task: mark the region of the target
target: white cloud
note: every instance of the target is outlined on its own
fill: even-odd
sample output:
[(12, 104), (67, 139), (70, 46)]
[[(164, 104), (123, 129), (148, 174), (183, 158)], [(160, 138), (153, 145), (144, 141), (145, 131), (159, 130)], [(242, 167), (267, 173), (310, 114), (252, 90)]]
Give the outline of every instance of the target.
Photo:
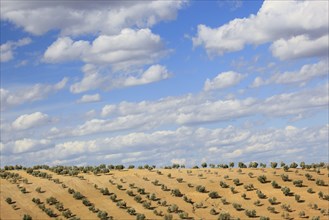
[(159, 81), (165, 79), (169, 78), (170, 75), (166, 67), (159, 65), (152, 65), (144, 72), (139, 77), (131, 76), (125, 79), (123, 86), (130, 86), (141, 85)]
[(25, 153), (30, 152), (43, 150), (51, 145), (51, 143), (50, 141), (45, 139), (37, 140), (26, 138), (22, 139), (20, 139), (12, 142), (4, 143), (6, 144), (1, 143), (2, 149), (1, 153), (2, 152), (6, 154), (10, 153), (15, 154)]
[(1, 107), (1, 110), (4, 110), (14, 106), (20, 105), (29, 102), (38, 101), (36, 100), (41, 100), (47, 97), (49, 94), (54, 93), (64, 88), (68, 80), (68, 78), (63, 78), (61, 81), (53, 85), (41, 84), (36, 84), (32, 86), (23, 87), (19, 88), (14, 91), (10, 91), (6, 89), (2, 88), (0, 88)]
[[(106, 138), (101, 138), (79, 141), (68, 141), (56, 144), (54, 148), (48, 149), (43, 149), (51, 144), (46, 140), (41, 141), (45, 143), (36, 143), (32, 140), (23, 140), (20, 144), (21, 148), (12, 151), (16, 153), (31, 152), (23, 155), (29, 161), (34, 161), (34, 163), (51, 163), (54, 161), (69, 161), (74, 158), (79, 158), (87, 163), (96, 160), (100, 162), (105, 161), (111, 158), (113, 163), (135, 163), (142, 160), (146, 160), (152, 164), (153, 162), (159, 165), (167, 165), (173, 163), (183, 163), (189, 166), (194, 165), (201, 162), (201, 158), (209, 163), (228, 162), (234, 159), (241, 161), (247, 161), (256, 160), (262, 157), (262, 162), (278, 161), (282, 160), (286, 161), (287, 157), (292, 158), (298, 156), (305, 160), (321, 160), (326, 159), (328, 155), (323, 153), (323, 147), (328, 145), (328, 124), (320, 127), (300, 128), (289, 126), (283, 128), (269, 129), (260, 129), (256, 130), (248, 128), (243, 129), (232, 126), (228, 126), (223, 128), (212, 129), (200, 127), (180, 127), (175, 130), (161, 130), (150, 133), (138, 132)], [(12, 143), (6, 143), (1, 146), (5, 149), (11, 149)], [(8, 157), (2, 157), (6, 163), (15, 156), (10, 154)], [(12, 163), (17, 162), (12, 159)], [(30, 146), (39, 146), (33, 148)]]
[(142, 71), (132, 72), (124, 74), (120, 73), (100, 73), (96, 67), (92, 65), (86, 65), (83, 69), (85, 74), (81, 81), (75, 83), (70, 86), (70, 91), (74, 93), (79, 93), (100, 88), (107, 91), (120, 88), (139, 85), (147, 84), (155, 82), (169, 78), (170, 74), (166, 68), (166, 67), (159, 65), (153, 65), (143, 72)]
[(222, 89), (233, 86), (239, 83), (245, 76), (241, 74), (237, 73), (233, 71), (229, 71), (227, 72), (223, 72), (219, 74), (213, 79), (212, 80), (208, 79), (205, 81), (204, 88), (205, 91), (213, 90), (218, 89)]
[(99, 33), (104, 34), (115, 34), (128, 27), (134, 27), (141, 28), (150, 27), (159, 22), (165, 20), (170, 20), (175, 19), (177, 11), (184, 6), (184, 2), (180, 1), (154, 1), (150, 2), (140, 1), (127, 2), (123, 1), (100, 1), (92, 2), (84, 1), (77, 3), (66, 1), (55, 2), (46, 1), (42, 2), (28, 1), (23, 2), (9, 1), (1, 1), (1, 19), (12, 22), (26, 31), (38, 35), (43, 34), (50, 30), (60, 30), (62, 35), (81, 35), (90, 33), (95, 34)]
[(12, 60), (14, 57), (14, 51), (16, 48), (24, 46), (29, 44), (33, 41), (29, 38), (23, 38), (17, 41), (8, 41), (0, 46), (0, 61), (2, 62), (6, 62)]
[(52, 63), (62, 62), (67, 61), (76, 60), (80, 58), (84, 54), (88, 53), (90, 46), (88, 41), (84, 41), (82, 40), (74, 42), (71, 38), (67, 37), (63, 37), (59, 38), (53, 43), (48, 47), (44, 54), (44, 61)]
[(13, 120), (12, 127), (16, 130), (23, 130), (39, 126), (41, 126), (48, 123), (50, 120), (49, 116), (46, 114), (40, 112), (36, 112), (31, 114), (26, 114), (19, 116), (14, 122)]
[(329, 35), (325, 35), (318, 38), (312, 39), (306, 35), (299, 35), (291, 38), (287, 40), (285, 39), (280, 39), (276, 41), (272, 44), (270, 48), (274, 56), (282, 60), (294, 59), (298, 58), (319, 56), (317, 57), (328, 57), (329, 39)]
[[(328, 19), (322, 19), (328, 17), (328, 1), (287, 1), (283, 2), (273, 1), (265, 1), (256, 15), (251, 15), (247, 18), (237, 18), (224, 25), (214, 29), (203, 25), (199, 25), (197, 36), (193, 38), (193, 46), (203, 46), (209, 55), (221, 55), (227, 52), (237, 51), (243, 49), (245, 45), (250, 44), (257, 45), (278, 40), (273, 47), (273, 52), (282, 59), (295, 58), (308, 56), (323, 55), (324, 50), (328, 51), (328, 42), (324, 42), (328, 33)], [(305, 45), (298, 45), (301, 47), (300, 51), (291, 52), (279, 47), (286, 41), (290, 48), (294, 48), (297, 40), (300, 43), (305, 43)], [(309, 47), (311, 41), (316, 42), (316, 47)], [(320, 45), (325, 47), (320, 50)]]
[(86, 63), (100, 65), (110, 65), (113, 70), (126, 70), (152, 63), (167, 54), (167, 52), (164, 48), (160, 36), (153, 34), (150, 29), (142, 29), (138, 30), (128, 29), (124, 29), (116, 35), (102, 35), (98, 37), (92, 42), (80, 40), (81, 41), (74, 41), (68, 37), (60, 38), (47, 48), (46, 52), (44, 54), (44, 61), (54, 63), (75, 60), (82, 60)]
[(78, 103), (82, 103), (97, 102), (101, 100), (100, 94), (99, 96), (98, 92), (97, 94), (91, 95), (84, 95), (81, 97), (82, 98), (78, 100)]
[(269, 79), (265, 80), (260, 77), (256, 77), (253, 82), (251, 86), (252, 87), (257, 87), (270, 84), (281, 84), (300, 83), (304, 83), (309, 81), (315, 78), (327, 76), (329, 71), (329, 65), (327, 60), (320, 60), (319, 62), (312, 64), (306, 64), (302, 66), (299, 70), (295, 71), (289, 71), (281, 73), (276, 73), (272, 75)]
[(142, 130), (149, 130), (165, 125), (176, 125), (174, 126), (184, 125), (203, 124), (211, 122), (223, 122), (249, 116), (264, 115), (268, 117), (280, 117), (284, 116), (295, 117), (298, 115), (325, 109), (328, 105), (328, 85), (326, 84), (313, 89), (307, 89), (296, 92), (278, 94), (262, 99), (249, 98), (239, 99), (234, 98), (230, 99), (220, 99), (203, 94), (195, 95), (187, 95), (180, 97), (170, 97), (154, 101), (128, 102), (122, 102), (118, 104), (106, 105), (102, 109), (100, 114), (104, 119), (93, 118), (89, 120), (81, 125), (68, 131), (62, 131), (69, 136), (80, 136), (104, 132), (125, 131), (133, 129)]

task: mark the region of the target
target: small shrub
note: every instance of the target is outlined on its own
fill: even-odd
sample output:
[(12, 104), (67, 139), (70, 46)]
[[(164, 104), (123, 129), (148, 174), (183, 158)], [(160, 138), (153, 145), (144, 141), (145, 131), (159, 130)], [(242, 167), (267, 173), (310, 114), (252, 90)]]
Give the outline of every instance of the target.
[(37, 187), (35, 190), (36, 192), (41, 193), (42, 193), (41, 187)]
[(296, 187), (302, 187), (303, 185), (303, 181), (301, 180), (294, 180), (293, 183)]
[(276, 212), (275, 207), (270, 206), (266, 208), (268, 209), (267, 210), (272, 213), (275, 213)]
[(32, 217), (30, 215), (26, 214), (24, 214), (23, 219), (24, 220), (32, 220)]
[(272, 187), (275, 188), (280, 188), (279, 184), (275, 181), (273, 180), (271, 183)]
[(69, 218), (72, 217), (73, 214), (72, 213), (68, 208), (67, 210), (63, 211), (62, 214), (65, 218)]
[(82, 201), (82, 203), (86, 206), (91, 206), (92, 205), (90, 201), (88, 199), (84, 198)]
[(46, 199), (47, 204), (52, 205), (57, 203), (58, 202), (56, 198), (54, 197), (50, 197)]
[(300, 197), (300, 195), (296, 194), (294, 196), (296, 201), (299, 202), (301, 202)]
[(254, 203), (255, 206), (261, 206), (262, 204), (260, 200), (256, 200)]
[(182, 183), (183, 182), (183, 178), (178, 178), (176, 179), (178, 183)]
[(276, 197), (272, 197), (274, 198), (269, 198), (268, 200), (271, 205), (275, 205), (277, 201)]
[(11, 198), (9, 196), (8, 198), (7, 196), (6, 201), (8, 204), (12, 204), (13, 202)]
[(283, 187), (281, 190), (285, 196), (288, 196), (290, 193), (290, 188), (286, 187)]
[(261, 220), (270, 220), (270, 218), (265, 216), (261, 216), (260, 219)]
[(218, 220), (231, 220), (231, 215), (227, 212), (221, 212), (219, 215)]
[(135, 201), (139, 203), (142, 201), (142, 197), (140, 195), (136, 195), (134, 198)]
[(235, 187), (231, 186), (233, 187), (230, 187), (230, 190), (233, 194), (237, 192), (235, 192)]
[(286, 211), (291, 212), (291, 210), (290, 205), (286, 204), (282, 204), (281, 207), (282, 209)]
[(242, 208), (241, 204), (235, 203), (232, 204), (234, 208), (238, 211), (242, 210)]
[(227, 188), (230, 186), (223, 181), (220, 181), (220, 184), (221, 188)]
[(237, 178), (233, 180), (233, 183), (237, 186), (241, 185), (240, 180)]
[(298, 215), (300, 216), (298, 217), (305, 218), (306, 216), (305, 211), (300, 211)]
[(143, 214), (138, 213), (136, 216), (136, 220), (142, 220), (146, 219), (145, 215)]
[(74, 191), (73, 196), (75, 199), (80, 200), (84, 198), (84, 196), (79, 192), (75, 192)]
[(172, 195), (176, 197), (182, 197), (183, 195), (180, 191), (180, 190), (176, 188), (177, 189), (173, 189), (171, 192)]
[(210, 198), (214, 199), (219, 198), (219, 196), (217, 192), (213, 191), (208, 194)]
[(312, 188), (308, 188), (307, 191), (307, 192), (311, 194), (314, 193), (313, 189)]
[(316, 180), (316, 185), (321, 186), (325, 186), (325, 182), (323, 180), (319, 179)]
[(122, 209), (126, 209), (127, 208), (126, 203), (127, 202), (121, 201), (120, 201), (116, 203), (117, 206)]
[(289, 176), (284, 174), (281, 174), (281, 177), (284, 182), (289, 181)]
[(253, 184), (248, 184), (244, 185), (244, 187), (247, 191), (251, 191), (255, 189), (254, 188)]
[(210, 214), (213, 215), (217, 215), (217, 211), (213, 208), (211, 209), (210, 210)]
[(258, 197), (258, 198), (263, 199), (267, 198), (266, 197), (266, 195), (259, 190), (257, 190), (256, 193)]
[(177, 213), (179, 209), (177, 205), (175, 204), (171, 205), (170, 205), (167, 210), (169, 213)]
[(203, 193), (207, 192), (206, 191), (206, 188), (204, 186), (200, 185), (199, 184), (196, 188), (197, 191)]
[(251, 172), (249, 172), (248, 175), (251, 179), (253, 177), (253, 173)]
[(240, 196), (244, 199), (247, 199), (247, 197), (245, 193), (244, 193)]
[(256, 211), (254, 210), (247, 210), (249, 209), (245, 210), (245, 212), (246, 216), (251, 217), (256, 217)]
[(128, 208), (127, 211), (130, 215), (136, 215), (136, 210), (133, 208)]
[(187, 219), (188, 217), (188, 213), (186, 212), (180, 212), (179, 215), (180, 219)]
[(260, 175), (262, 176), (258, 176), (258, 178), (257, 178), (259, 182), (264, 184), (265, 182), (266, 184), (267, 178), (265, 175)]
[(312, 177), (313, 179), (312, 175), (311, 175), (308, 173), (306, 173), (305, 176), (308, 180), (313, 180)]

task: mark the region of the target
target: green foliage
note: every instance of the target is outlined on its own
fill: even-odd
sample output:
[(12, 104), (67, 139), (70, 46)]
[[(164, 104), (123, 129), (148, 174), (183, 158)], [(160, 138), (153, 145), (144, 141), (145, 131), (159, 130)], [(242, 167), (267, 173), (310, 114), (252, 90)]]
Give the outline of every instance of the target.
[(207, 192), (206, 191), (206, 188), (204, 186), (200, 185), (199, 185), (196, 187), (196, 191), (203, 193)]
[(183, 195), (180, 191), (180, 190), (176, 188), (177, 189), (173, 189), (171, 192), (172, 195), (176, 197), (182, 197)]
[(285, 187), (281, 188), (281, 190), (285, 196), (288, 196), (290, 193), (290, 188), (288, 187)]
[(30, 215), (26, 214), (24, 214), (23, 219), (24, 220), (32, 220), (32, 217)]
[(214, 199), (219, 198), (219, 196), (217, 192), (215, 191), (213, 191), (208, 194), (210, 198)]
[(270, 164), (273, 169), (277, 167), (278, 163), (277, 165), (277, 162), (271, 162)]
[(12, 204), (13, 202), (11, 198), (9, 196), (8, 198), (7, 196), (6, 201), (8, 204)]
[(245, 212), (246, 216), (251, 217), (256, 217), (256, 211), (254, 210), (247, 210), (249, 209), (245, 210)]
[(279, 184), (275, 181), (273, 180), (271, 183), (272, 187), (275, 188), (280, 188)]
[(227, 212), (221, 212), (219, 215), (218, 220), (231, 220), (231, 215)]
[(303, 185), (303, 181), (301, 180), (294, 180), (293, 183), (296, 187), (302, 187)]
[(257, 178), (259, 182), (263, 184), (266, 183), (267, 179), (268, 178), (264, 175), (259, 175), (261, 176), (257, 176), (259, 177)]

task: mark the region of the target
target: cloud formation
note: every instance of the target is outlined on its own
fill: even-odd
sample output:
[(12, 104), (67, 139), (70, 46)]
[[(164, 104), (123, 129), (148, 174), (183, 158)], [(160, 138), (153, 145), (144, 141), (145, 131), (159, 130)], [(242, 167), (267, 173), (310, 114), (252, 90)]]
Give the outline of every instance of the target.
[(223, 72), (219, 74), (213, 79), (212, 80), (208, 79), (205, 81), (204, 88), (205, 91), (228, 88), (235, 85), (239, 83), (245, 76), (241, 74), (237, 73), (233, 71), (229, 71), (227, 72)]
[(51, 30), (60, 30), (62, 36), (74, 36), (86, 34), (118, 34), (122, 29), (130, 27), (139, 28), (145, 28), (150, 27), (161, 21), (175, 19), (178, 10), (186, 4), (182, 1), (154, 1), (150, 2), (140, 1), (127, 2), (123, 1), (98, 1), (94, 2), (82, 1), (77, 4), (75, 2), (61, 1), (56, 3), (48, 1), (41, 2), (35, 1), (18, 2), (14, 1), (1, 1), (1, 19), (9, 21), (28, 32), (37, 35), (41, 35)]
[[(321, 56), (326, 55), (329, 48), (328, 41), (328, 28), (329, 24), (328, 19), (322, 19), (328, 17), (328, 1), (288, 1), (284, 2), (272, 1), (265, 1), (256, 15), (251, 15), (247, 18), (237, 18), (224, 25), (217, 28), (211, 28), (202, 24), (199, 25), (197, 34), (193, 39), (193, 46), (203, 46), (210, 56), (217, 55), (223, 55), (224, 53), (242, 50), (245, 46), (250, 44), (254, 45), (258, 45), (270, 42), (274, 42), (272, 46), (273, 55), (283, 59), (288, 59), (313, 56)], [(298, 42), (299, 48), (296, 47)], [(312, 43), (316, 44), (311, 47)]]
[(14, 50), (20, 47), (30, 44), (33, 41), (29, 38), (23, 38), (17, 41), (8, 41), (0, 46), (0, 61), (2, 62), (6, 62), (12, 60), (14, 57)]
[(14, 91), (12, 91), (2, 88), (0, 88), (1, 111), (10, 108), (14, 106), (21, 105), (25, 103), (31, 102), (39, 100), (45, 99), (49, 94), (57, 92), (63, 89), (67, 83), (68, 82), (68, 78), (63, 78), (61, 81), (53, 85), (41, 84), (36, 84), (32, 86), (23, 87), (19, 88)]
[(47, 123), (48, 123), (50, 119), (48, 115), (40, 112), (36, 112), (29, 114), (25, 114), (20, 116), (12, 123), (12, 127), (17, 130), (23, 130), (46, 124)]
[(84, 103), (97, 102), (101, 100), (101, 98), (99, 94), (97, 93), (98, 94), (88, 95), (84, 95), (81, 97), (82, 98), (78, 100), (78, 103)]

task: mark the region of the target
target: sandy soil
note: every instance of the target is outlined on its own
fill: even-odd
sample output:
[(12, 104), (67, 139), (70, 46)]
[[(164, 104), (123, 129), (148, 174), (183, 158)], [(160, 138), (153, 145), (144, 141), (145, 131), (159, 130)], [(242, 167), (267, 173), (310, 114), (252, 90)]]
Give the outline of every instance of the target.
[[(127, 195), (126, 190), (132, 190), (137, 196), (137, 188), (131, 188), (129, 184), (134, 183), (136, 187), (144, 188), (146, 192), (155, 194), (160, 202), (165, 201), (169, 204), (176, 204), (180, 210), (188, 213), (189, 217), (196, 219), (217, 219), (219, 215), (210, 215), (210, 209), (214, 208), (217, 212), (226, 211), (233, 216), (242, 219), (249, 219), (245, 214), (245, 209), (256, 210), (257, 216), (266, 216), (272, 219), (282, 219), (281, 215), (284, 211), (280, 205), (287, 204), (292, 208), (289, 213), (290, 219), (300, 219), (299, 212), (304, 211), (308, 217), (319, 216), (323, 219), (329, 218), (320, 212), (321, 209), (329, 209), (329, 202), (318, 198), (318, 192), (321, 191), (325, 194), (329, 194), (329, 185), (328, 170), (322, 169), (320, 175), (315, 172), (299, 169), (289, 169), (289, 172), (285, 172), (281, 169), (268, 168), (264, 169), (242, 169), (242, 173), (238, 173), (238, 168), (230, 169), (209, 169), (161, 169), (162, 176), (157, 173), (158, 169), (152, 171), (135, 169), (119, 171), (113, 170), (109, 175), (79, 174), (82, 178), (58, 175), (50, 171), (44, 171), (53, 174), (53, 179), (57, 178), (68, 187), (80, 192), (97, 208), (106, 212), (115, 219), (136, 219), (136, 216), (129, 215), (126, 209), (119, 208), (107, 195), (103, 195), (99, 189), (107, 187), (111, 193), (115, 193), (118, 200), (125, 201), (128, 207), (134, 208), (136, 212), (145, 214), (147, 219), (164, 219), (154, 214), (154, 210), (161, 211), (167, 215), (167, 207), (159, 205), (156, 201), (150, 201), (145, 195), (141, 195), (143, 200), (151, 202), (152, 209), (145, 209), (141, 203), (137, 203), (132, 196)], [(1, 179), (0, 199), (1, 204), (0, 219), (22, 219), (23, 214), (28, 214), (35, 219), (51, 219), (31, 201), (33, 197), (38, 198), (58, 214), (58, 218), (66, 219), (54, 206), (46, 204), (46, 199), (53, 196), (74, 214), (82, 219), (98, 219), (97, 215), (84, 206), (81, 200), (76, 200), (61, 184), (57, 184), (50, 180), (32, 176), (23, 171), (11, 171), (19, 174), (24, 178), (28, 178), (28, 184), (21, 182), (17, 184), (26, 188), (29, 193), (23, 194), (18, 188), (16, 183), (12, 183), (8, 180)], [(152, 182), (157, 179), (160, 184), (164, 184), (170, 189), (178, 189), (194, 202), (204, 204), (204, 208), (194, 208), (192, 204), (185, 202), (182, 197), (174, 197), (170, 191), (163, 191), (160, 186), (155, 186)], [(208, 193), (197, 192), (195, 188), (198, 184), (205, 186), (207, 191), (216, 191), (222, 198), (213, 199), (209, 198)], [(285, 197), (280, 189), (274, 189), (270, 183), (274, 180), (282, 187), (290, 187), (292, 194)], [(255, 190), (246, 192), (244, 185), (252, 183), (256, 189), (260, 190), (268, 197), (264, 199), (259, 199)], [(326, 186), (317, 186), (315, 181), (306, 180), (305, 173), (309, 173), (316, 179), (325, 180)], [(224, 181), (230, 186), (234, 186), (236, 192), (232, 193), (230, 188), (222, 188), (218, 185), (220, 181)], [(263, 184), (256, 179), (261, 175), (266, 175), (268, 182)], [(284, 173), (289, 175), (291, 182), (283, 182), (280, 176)], [(293, 185), (293, 180), (303, 180), (303, 187), (297, 187)], [(277, 204), (271, 205), (267, 199), (271, 197), (277, 197)], [(238, 211), (233, 208), (232, 203), (241, 204), (242, 210)], [(294, 194), (300, 195), (303, 202), (298, 203), (295, 199)], [(10, 196), (15, 203), (10, 205), (4, 200)], [(271, 213), (266, 209), (270, 206), (275, 207), (276, 213)], [(237, 177), (242, 184), (236, 187), (233, 182)], [(263, 205), (258, 207), (253, 204), (256, 200), (260, 200)], [(317, 211), (309, 207), (310, 203), (318, 205)], [(44, 192), (40, 194), (34, 190), (40, 186)], [(225, 206), (220, 199), (225, 198), (228, 202)], [(312, 188), (315, 193), (309, 194), (307, 188)], [(124, 187), (120, 191), (117, 187), (118, 183)], [(177, 178), (183, 178), (183, 183), (178, 183)], [(179, 214), (173, 214), (174, 219), (179, 219)], [(243, 193), (247, 194), (247, 199), (240, 197)], [(248, 176), (250, 172), (254, 173), (252, 179)], [(98, 189), (93, 186), (97, 183)], [(188, 184), (194, 186), (189, 188)], [(110, 179), (114, 184), (109, 183)], [(169, 172), (172, 177), (168, 177)]]

